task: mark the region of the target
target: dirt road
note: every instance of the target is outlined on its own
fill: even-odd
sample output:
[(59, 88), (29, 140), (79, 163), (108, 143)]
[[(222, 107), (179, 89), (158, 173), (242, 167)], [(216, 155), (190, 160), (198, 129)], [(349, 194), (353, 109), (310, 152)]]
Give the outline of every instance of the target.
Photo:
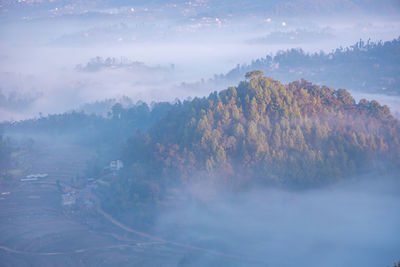
[(92, 154), (81, 147), (70, 145), (62, 145), (58, 146), (44, 147), (30, 155), (25, 155), (26, 159), (31, 165), (30, 173), (49, 173), (47, 178), (36, 181), (22, 182), (18, 179), (10, 183), (0, 185), (0, 266), (134, 266), (175, 266), (186, 252), (183, 250), (168, 246), (163, 242), (155, 242), (146, 236), (141, 236), (134, 232), (128, 233), (114, 222), (110, 222), (104, 215), (93, 212), (85, 216), (74, 216), (73, 212), (66, 213), (61, 205), (61, 195), (56, 186), (56, 179), (66, 183), (78, 173), (84, 171), (85, 163)]

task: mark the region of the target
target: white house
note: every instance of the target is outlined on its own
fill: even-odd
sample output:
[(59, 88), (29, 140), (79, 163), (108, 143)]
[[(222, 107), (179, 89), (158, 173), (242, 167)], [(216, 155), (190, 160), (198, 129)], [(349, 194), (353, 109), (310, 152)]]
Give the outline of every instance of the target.
[(70, 193), (66, 194), (63, 194), (62, 197), (62, 204), (63, 206), (67, 206), (74, 205), (76, 201), (76, 196), (72, 194), (68, 194)]
[(26, 178), (28, 179), (32, 179), (45, 178), (49, 175), (45, 173), (46, 174), (35, 174), (27, 175)]
[(115, 161), (111, 161), (110, 164), (110, 170), (114, 171), (118, 171), (122, 169), (123, 167), (123, 162), (121, 160), (117, 160)]

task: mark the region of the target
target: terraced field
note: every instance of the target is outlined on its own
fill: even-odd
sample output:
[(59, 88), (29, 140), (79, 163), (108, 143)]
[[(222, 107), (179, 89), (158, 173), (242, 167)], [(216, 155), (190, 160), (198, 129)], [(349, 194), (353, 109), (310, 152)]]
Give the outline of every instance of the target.
[(56, 181), (67, 182), (84, 171), (86, 161), (92, 156), (91, 152), (75, 145), (44, 146), (24, 155), (23, 161), (30, 163), (29, 173), (49, 173), (48, 177), (30, 182), (22, 182), (18, 179), (10, 183), (0, 185), (1, 198), (0, 203), (0, 266), (140, 266), (176, 266), (187, 250), (161, 242), (156, 242), (147, 238), (125, 230), (109, 221), (105, 216), (94, 211), (76, 214), (78, 211), (65, 212), (61, 205), (61, 195), (56, 186)]

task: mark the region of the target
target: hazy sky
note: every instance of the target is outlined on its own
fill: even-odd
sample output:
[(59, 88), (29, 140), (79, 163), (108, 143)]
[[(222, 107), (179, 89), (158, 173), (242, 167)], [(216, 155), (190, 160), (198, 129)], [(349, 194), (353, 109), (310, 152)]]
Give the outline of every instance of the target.
[[(357, 16), (339, 16), (338, 2), (325, 8), (317, 16), (301, 16), (292, 14), (294, 4), (300, 10), (313, 1), (294, 1), (286, 9), (282, 9), (281, 1), (277, 1), (272, 14), (263, 11), (260, 0), (244, 7), (243, 14), (225, 2), (203, 1), (186, 2), (182, 1), (171, 2), (146, 6), (140, 2), (134, 7), (122, 1), (111, 4), (107, 1), (89, 2), (85, 5), (72, 1), (61, 1), (36, 3), (32, 1), (18, 4), (12, 1), (5, 1), (0, 8), (0, 67), (1, 91), (6, 100), (2, 102), (0, 120), (18, 119), (36, 116), (41, 112), (45, 114), (70, 110), (86, 102), (127, 95), (135, 101), (143, 100), (148, 102), (203, 95), (220, 88), (210, 88), (199, 91), (182, 90), (179, 85), (183, 82), (191, 82), (211, 78), (214, 74), (225, 73), (235, 66), (283, 49), (298, 47), (310, 52), (322, 50), (329, 51), (338, 47), (351, 45), (360, 39), (390, 40), (400, 35), (400, 16), (396, 16), (397, 8), (385, 18), (362, 11), (353, 4)], [(76, 71), (76, 65), (85, 64), (95, 56), (122, 58), (143, 62), (154, 69), (148, 69), (146, 73), (128, 69), (106, 69), (98, 72), (84, 73)], [(268, 36), (276, 32), (300, 32), (297, 40), (268, 41)], [(153, 67), (169, 68), (173, 64), (174, 68), (167, 73)], [(397, 6), (394, 1), (386, 1), (392, 5)], [(331, 16), (322, 16), (327, 12)], [(253, 42), (266, 39), (264, 42)]]

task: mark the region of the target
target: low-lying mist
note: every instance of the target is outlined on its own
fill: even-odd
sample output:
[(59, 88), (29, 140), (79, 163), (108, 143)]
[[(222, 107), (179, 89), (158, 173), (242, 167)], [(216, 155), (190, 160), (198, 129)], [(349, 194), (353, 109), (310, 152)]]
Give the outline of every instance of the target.
[[(9, 103), (0, 107), (1, 111), (0, 120), (17, 120), (39, 116), (39, 114), (59, 113), (74, 109), (85, 103), (124, 96), (132, 98), (134, 103), (139, 100), (148, 102), (157, 101), (169, 101), (191, 97), (208, 95), (212, 91), (223, 89), (213, 85), (188, 87), (181, 87), (182, 83), (191, 83), (211, 78), (216, 74), (226, 73), (236, 66), (281, 50), (299, 47), (308, 52), (331, 51), (341, 46), (345, 47), (353, 44), (360, 39), (390, 40), (399, 36), (397, 19), (360, 16), (352, 18), (339, 17), (328, 20), (317, 17), (311, 19), (294, 16), (265, 16), (245, 14), (241, 17), (227, 15), (220, 18), (205, 14), (191, 15), (183, 15), (179, 18), (167, 16), (157, 20), (150, 16), (150, 11), (141, 10), (139, 15), (124, 15), (100, 13), (93, 17), (82, 14), (74, 16), (63, 15), (51, 17), (7, 17), (0, 27), (0, 32), (3, 41), (0, 45), (0, 68), (1, 90), (7, 97), (15, 92), (26, 100), (31, 96), (37, 96), (22, 108)], [(132, 61), (142, 62), (153, 69), (144, 72), (126, 69), (104, 69), (86, 74), (75, 70), (78, 64), (84, 65), (95, 57), (127, 58)], [(267, 36), (285, 36), (280, 39), (275, 37), (270, 41)], [(160, 71), (159, 67), (170, 69), (166, 72)]]
[(397, 181), (378, 176), (363, 181), (356, 180), (327, 188), (298, 192), (292, 192), (275, 189), (262, 189), (232, 194), (231, 193), (210, 195), (210, 184), (198, 184), (185, 191), (198, 196), (189, 201), (181, 201), (172, 209), (162, 214), (159, 218), (156, 230), (158, 234), (168, 239), (226, 254), (224, 256), (211, 254), (213, 252), (196, 251), (182, 259), (181, 266), (321, 266), (390, 266), (400, 258), (400, 230), (398, 226), (400, 222), (400, 205)]

